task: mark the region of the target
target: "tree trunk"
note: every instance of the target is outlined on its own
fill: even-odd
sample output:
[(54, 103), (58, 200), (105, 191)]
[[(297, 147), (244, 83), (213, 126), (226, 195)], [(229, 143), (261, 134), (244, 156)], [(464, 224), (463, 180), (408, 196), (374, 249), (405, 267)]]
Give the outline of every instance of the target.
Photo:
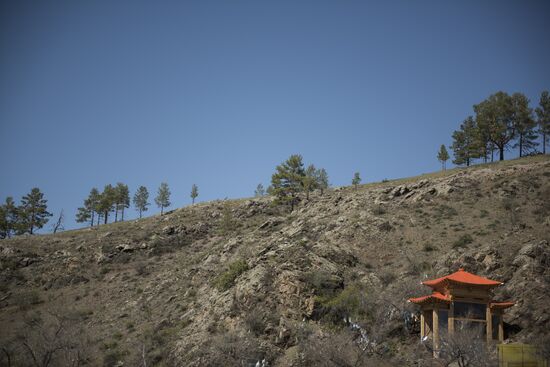
[(470, 157), (466, 158), (466, 164), (468, 168), (470, 165), (470, 158), (468, 158)]
[(139, 217), (141, 220), (142, 216), (142, 209), (139, 209)]
[(163, 206), (161, 206), (161, 217), (163, 214)]
[(499, 160), (502, 161), (504, 160), (504, 146), (500, 147), (499, 148)]
[(104, 224), (107, 224), (108, 222), (108, 211), (105, 211), (104, 216)]
[(30, 232), (31, 236), (33, 234), (34, 222), (34, 207), (31, 213), (30, 228)]
[(523, 135), (520, 135), (519, 140), (519, 157), (521, 158), (523, 154), (522, 155), (523, 151)]
[(113, 221), (117, 222), (118, 216), (118, 205), (119, 204), (115, 205), (115, 220)]
[(124, 221), (124, 205), (121, 210), (121, 221)]
[(543, 132), (542, 134), (543, 140), (543, 154), (546, 154), (546, 136), (547, 134)]
[(91, 222), (90, 226), (93, 227), (94, 223), (94, 212), (92, 209), (91, 214)]

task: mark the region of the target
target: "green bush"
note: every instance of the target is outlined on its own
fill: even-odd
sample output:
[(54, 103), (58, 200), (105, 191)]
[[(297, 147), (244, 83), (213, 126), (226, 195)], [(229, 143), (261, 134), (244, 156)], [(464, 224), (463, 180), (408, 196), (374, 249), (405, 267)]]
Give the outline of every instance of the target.
[(247, 263), (242, 258), (230, 264), (228, 270), (221, 274), (215, 279), (214, 284), (218, 289), (224, 291), (232, 287), (237, 277), (249, 269)]
[(368, 318), (368, 308), (366, 305), (366, 290), (358, 284), (351, 284), (340, 291), (340, 292), (333, 295), (325, 296), (317, 296), (316, 301), (319, 306), (317, 309), (317, 317), (325, 321), (330, 322), (336, 325), (340, 325), (343, 319), (350, 317), (354, 319), (364, 319)]
[(473, 242), (473, 240), (472, 236), (468, 234), (465, 234), (461, 236), (452, 244), (453, 249), (456, 249), (465, 247), (469, 244)]

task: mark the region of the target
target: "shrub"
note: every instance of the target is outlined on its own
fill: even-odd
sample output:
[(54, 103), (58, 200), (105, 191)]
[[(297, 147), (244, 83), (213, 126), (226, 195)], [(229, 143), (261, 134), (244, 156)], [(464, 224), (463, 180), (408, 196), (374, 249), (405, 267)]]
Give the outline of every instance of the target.
[(36, 291), (32, 290), (33, 291), (25, 291), (21, 293), (19, 293), (15, 298), (14, 296), (14, 300), (16, 304), (19, 308), (21, 310), (27, 310), (32, 306), (41, 303), (42, 301), (39, 295)]
[(437, 248), (430, 244), (424, 244), (423, 249), (423, 251), (427, 252), (431, 252), (432, 251), (437, 250)]
[(341, 324), (342, 320), (352, 317), (355, 319), (359, 318), (363, 319), (367, 317), (368, 308), (366, 306), (366, 292), (359, 284), (352, 284), (342, 289), (339, 293), (329, 296), (317, 296), (316, 299), (320, 306), (316, 311), (318, 317), (337, 325)]
[(379, 225), (378, 228), (382, 231), (389, 232), (394, 229), (393, 228), (392, 225), (388, 222), (386, 221)]
[(386, 209), (381, 205), (377, 205), (373, 210), (373, 214), (376, 215), (382, 215), (386, 213)]
[(465, 234), (461, 236), (453, 243), (452, 248), (455, 249), (466, 247), (469, 244), (473, 242), (473, 240), (472, 236), (468, 234)]
[(215, 279), (214, 284), (218, 289), (224, 291), (232, 287), (237, 277), (249, 269), (247, 264), (245, 260), (241, 259), (230, 264), (228, 270), (221, 274)]

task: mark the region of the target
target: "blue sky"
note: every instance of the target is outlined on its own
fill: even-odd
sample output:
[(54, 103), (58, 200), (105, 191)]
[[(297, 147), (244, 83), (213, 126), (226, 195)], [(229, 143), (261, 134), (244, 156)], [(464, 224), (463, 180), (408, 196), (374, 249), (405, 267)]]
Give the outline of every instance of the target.
[[(147, 186), (153, 197), (161, 181), (170, 183), (173, 207), (189, 205), (191, 184), (199, 185), (199, 201), (250, 196), (259, 181), (267, 186), (275, 166), (295, 152), (303, 155), (305, 161), (327, 169), (332, 185), (348, 185), (355, 171), (360, 171), (364, 182), (414, 175), (436, 170), (440, 167), (435, 157), (440, 143), (451, 144), (451, 133), (472, 111), (472, 106), (498, 90), (524, 92), (536, 105), (541, 91), (550, 88), (550, 2), (544, 1), (258, 1), (48, 1), (3, 0), (0, 5), (0, 201), (10, 194), (18, 199), (36, 185), (44, 192), (54, 214), (64, 208), (67, 228), (75, 228), (74, 215), (91, 188), (124, 181), (133, 193), (139, 185)], [(148, 215), (158, 212), (153, 204)], [(518, 153), (507, 152), (507, 159)]]

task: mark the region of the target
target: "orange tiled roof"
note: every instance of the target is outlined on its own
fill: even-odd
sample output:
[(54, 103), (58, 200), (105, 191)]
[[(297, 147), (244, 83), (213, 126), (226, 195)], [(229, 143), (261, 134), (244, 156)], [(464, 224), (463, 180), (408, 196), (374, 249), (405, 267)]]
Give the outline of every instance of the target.
[(424, 296), (416, 298), (410, 298), (409, 301), (410, 302), (417, 304), (421, 304), (432, 301), (435, 302), (450, 302), (450, 298), (449, 298), (445, 295), (439, 292), (434, 292), (430, 295)]
[(515, 305), (515, 302), (491, 302), (490, 307), (492, 309), (505, 309), (511, 307)]
[(478, 276), (474, 274), (468, 272), (461, 268), (456, 272), (446, 276), (432, 280), (421, 282), (425, 285), (433, 288), (437, 287), (447, 282), (452, 282), (456, 283), (474, 285), (494, 287), (503, 284), (503, 283), (486, 278)]

